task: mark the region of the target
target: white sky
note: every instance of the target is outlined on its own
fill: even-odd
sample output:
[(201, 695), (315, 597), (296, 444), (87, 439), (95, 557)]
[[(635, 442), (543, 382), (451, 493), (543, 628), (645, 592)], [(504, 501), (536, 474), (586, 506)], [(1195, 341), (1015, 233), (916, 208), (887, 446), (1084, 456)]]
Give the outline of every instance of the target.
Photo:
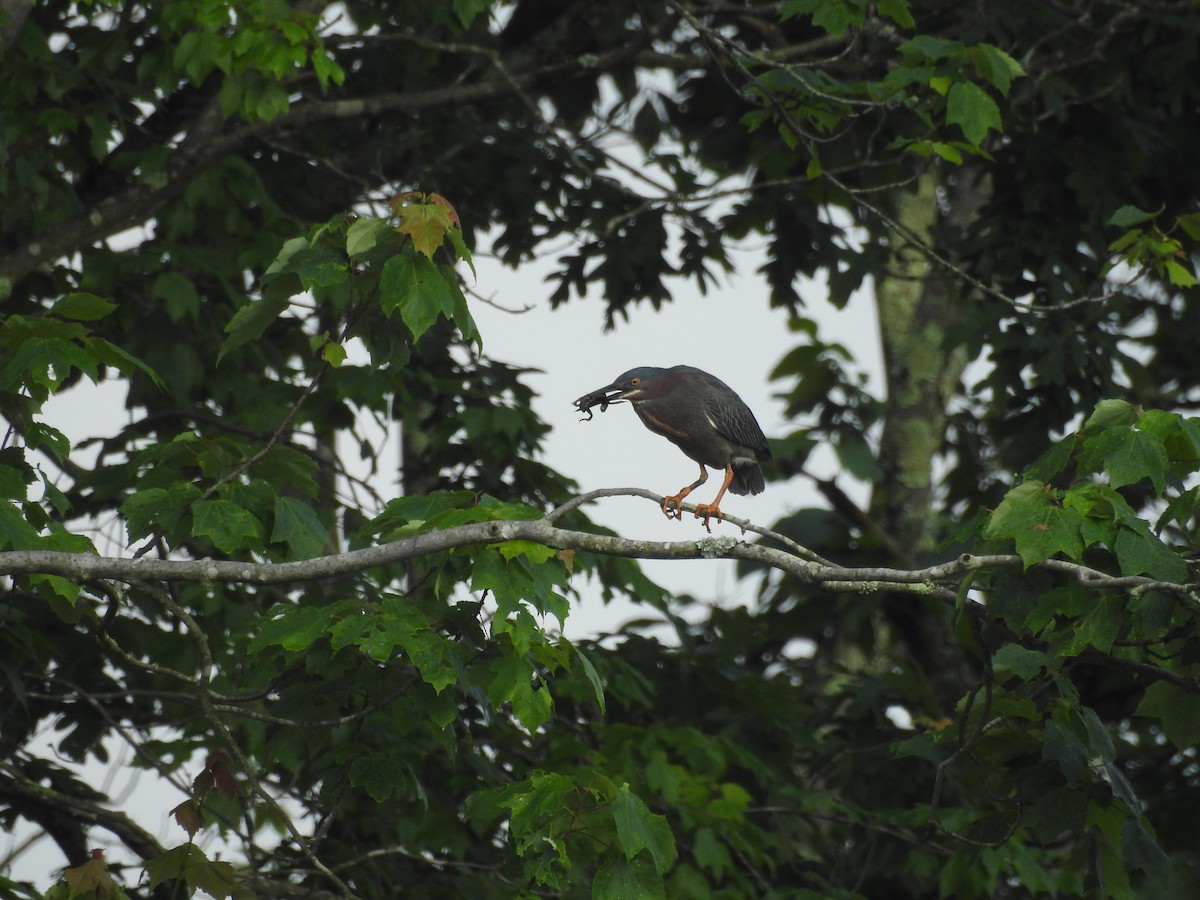
[[(617, 404), (583, 422), (571, 402), (634, 366), (690, 364), (711, 372), (735, 389), (754, 412), (768, 437), (781, 436), (807, 423), (788, 423), (768, 374), (801, 336), (788, 331), (786, 312), (769, 308), (767, 286), (755, 272), (764, 260), (762, 252), (746, 251), (737, 254), (737, 269), (719, 289), (702, 296), (691, 284), (679, 281), (674, 300), (656, 312), (649, 304), (631, 310), (630, 321), (605, 334), (603, 305), (597, 296), (573, 301), (552, 312), (545, 303), (516, 316), (479, 303), (471, 308), (483, 335), (485, 353), (494, 359), (544, 370), (528, 380), (537, 392), (534, 409), (553, 428), (544, 446), (546, 463), (576, 480), (583, 491), (609, 487), (642, 487), (662, 494), (673, 493), (696, 478), (696, 465), (671, 443), (646, 429), (628, 404)], [(811, 283), (802, 289), (824, 340), (844, 343), (869, 376), (872, 391), (883, 383), (875, 310), (869, 297), (860, 292), (842, 312), (826, 304), (821, 286)], [(675, 593), (685, 592), (731, 604), (752, 600), (753, 586), (736, 582), (732, 560), (643, 561), (646, 574)], [(657, 540), (693, 540), (704, 534), (698, 520), (668, 521), (649, 500), (622, 497), (602, 500), (588, 508), (592, 518), (627, 537)], [(478, 291), (506, 307), (521, 308), (548, 295), (550, 288), (539, 282), (554, 266), (525, 266), (517, 273), (485, 258), (477, 258)], [(792, 510), (822, 504), (806, 478), (782, 483), (770, 483), (759, 496), (726, 496), (722, 509), (766, 526)], [(573, 638), (609, 629), (632, 610), (603, 609), (598, 602), (573, 611), (565, 632)], [(817, 451), (811, 459), (813, 475), (836, 475), (836, 462), (831, 451)], [(713, 475), (689, 500), (710, 501), (720, 483)], [(713, 534), (737, 535), (741, 530), (730, 523), (713, 524)], [(866, 499), (847, 479), (842, 486), (859, 501)]]

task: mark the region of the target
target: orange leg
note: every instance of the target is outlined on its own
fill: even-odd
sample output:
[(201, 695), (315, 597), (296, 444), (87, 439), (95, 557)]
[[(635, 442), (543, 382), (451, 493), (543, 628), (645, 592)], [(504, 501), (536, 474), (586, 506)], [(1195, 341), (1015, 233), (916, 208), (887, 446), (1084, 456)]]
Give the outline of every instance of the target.
[(719, 503), (731, 483), (734, 476), (734, 468), (730, 465), (726, 467), (724, 480), (716, 496), (712, 502), (707, 504), (697, 504), (695, 514), (696, 518), (703, 516), (703, 524), (707, 531), (711, 532), (709, 521), (714, 515), (719, 523), (723, 521), (723, 516), (719, 508)]
[(705, 483), (708, 477), (707, 469), (701, 464), (700, 469), (700, 477), (689, 486), (682, 489), (675, 495), (665, 497), (662, 504), (662, 510), (668, 519), (682, 519), (682, 500), (698, 487)]

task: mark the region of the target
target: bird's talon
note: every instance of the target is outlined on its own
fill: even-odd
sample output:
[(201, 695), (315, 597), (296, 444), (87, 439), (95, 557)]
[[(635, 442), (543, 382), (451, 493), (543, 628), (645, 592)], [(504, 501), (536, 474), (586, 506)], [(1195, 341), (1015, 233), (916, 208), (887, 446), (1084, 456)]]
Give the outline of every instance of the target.
[(707, 531), (711, 534), (710, 518), (715, 517), (719, 525), (723, 520), (723, 515), (719, 508), (706, 504), (699, 504), (696, 508), (695, 517), (699, 518), (703, 517), (703, 524)]

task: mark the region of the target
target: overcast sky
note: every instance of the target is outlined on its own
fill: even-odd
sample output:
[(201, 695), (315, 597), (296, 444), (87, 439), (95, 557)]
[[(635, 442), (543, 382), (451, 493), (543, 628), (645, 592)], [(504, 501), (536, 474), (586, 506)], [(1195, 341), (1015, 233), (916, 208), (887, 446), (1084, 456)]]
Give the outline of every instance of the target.
[[(478, 303), (472, 309), (483, 336), (485, 353), (494, 359), (544, 370), (528, 380), (537, 392), (534, 408), (553, 428), (545, 444), (545, 462), (576, 480), (584, 491), (608, 487), (641, 487), (663, 494), (675, 492), (696, 478), (696, 465), (667, 440), (645, 429), (629, 404), (618, 404), (582, 422), (571, 401), (636, 366), (689, 364), (707, 370), (731, 386), (751, 407), (768, 437), (781, 436), (807, 423), (788, 422), (768, 376), (785, 352), (804, 337), (788, 331), (786, 312), (769, 308), (767, 287), (756, 273), (765, 255), (752, 249), (736, 254), (738, 271), (704, 297), (688, 282), (678, 282), (674, 300), (658, 311), (647, 305), (631, 309), (630, 321), (605, 334), (603, 304), (597, 296), (572, 301), (554, 312), (538, 301), (551, 291), (542, 281), (552, 264), (525, 266), (517, 273), (483, 257), (476, 260), (478, 292), (511, 309), (536, 304), (532, 311), (515, 316)], [(877, 393), (882, 380), (877, 328), (871, 299), (861, 291), (842, 312), (827, 304), (820, 284), (804, 285), (809, 314), (819, 322), (822, 339), (847, 345)], [(668, 521), (651, 502), (636, 498), (608, 498), (591, 505), (589, 515), (626, 537), (659, 540), (693, 540), (704, 533), (698, 520)], [(732, 561), (644, 561), (647, 575), (672, 590), (732, 602), (752, 600), (749, 589), (734, 582)], [(805, 478), (771, 484), (758, 496), (726, 495), (721, 509), (766, 526), (797, 507), (823, 505)], [(629, 610), (603, 610), (586, 603), (568, 621), (567, 635), (574, 637), (604, 629)], [(812, 459), (812, 473), (827, 477), (837, 474), (832, 452), (817, 452)], [(706, 503), (714, 497), (720, 481), (713, 475), (689, 500)], [(740, 528), (727, 523), (712, 526), (714, 534), (740, 535)], [(845, 478), (842, 486), (859, 501), (866, 498)]]

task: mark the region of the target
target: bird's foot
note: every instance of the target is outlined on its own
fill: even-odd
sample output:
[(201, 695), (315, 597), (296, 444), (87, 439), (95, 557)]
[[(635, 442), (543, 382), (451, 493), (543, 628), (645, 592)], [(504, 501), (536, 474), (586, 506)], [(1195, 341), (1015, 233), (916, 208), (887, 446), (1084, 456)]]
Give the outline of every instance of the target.
[(723, 522), (723, 515), (718, 506), (715, 503), (711, 504), (697, 504), (694, 517), (699, 518), (703, 517), (703, 524), (707, 531), (711, 534), (710, 518), (715, 517), (718, 523)]
[(680, 494), (664, 497), (662, 504), (662, 510), (665, 516), (669, 519), (682, 520), (682, 501), (685, 494), (680, 492)]

